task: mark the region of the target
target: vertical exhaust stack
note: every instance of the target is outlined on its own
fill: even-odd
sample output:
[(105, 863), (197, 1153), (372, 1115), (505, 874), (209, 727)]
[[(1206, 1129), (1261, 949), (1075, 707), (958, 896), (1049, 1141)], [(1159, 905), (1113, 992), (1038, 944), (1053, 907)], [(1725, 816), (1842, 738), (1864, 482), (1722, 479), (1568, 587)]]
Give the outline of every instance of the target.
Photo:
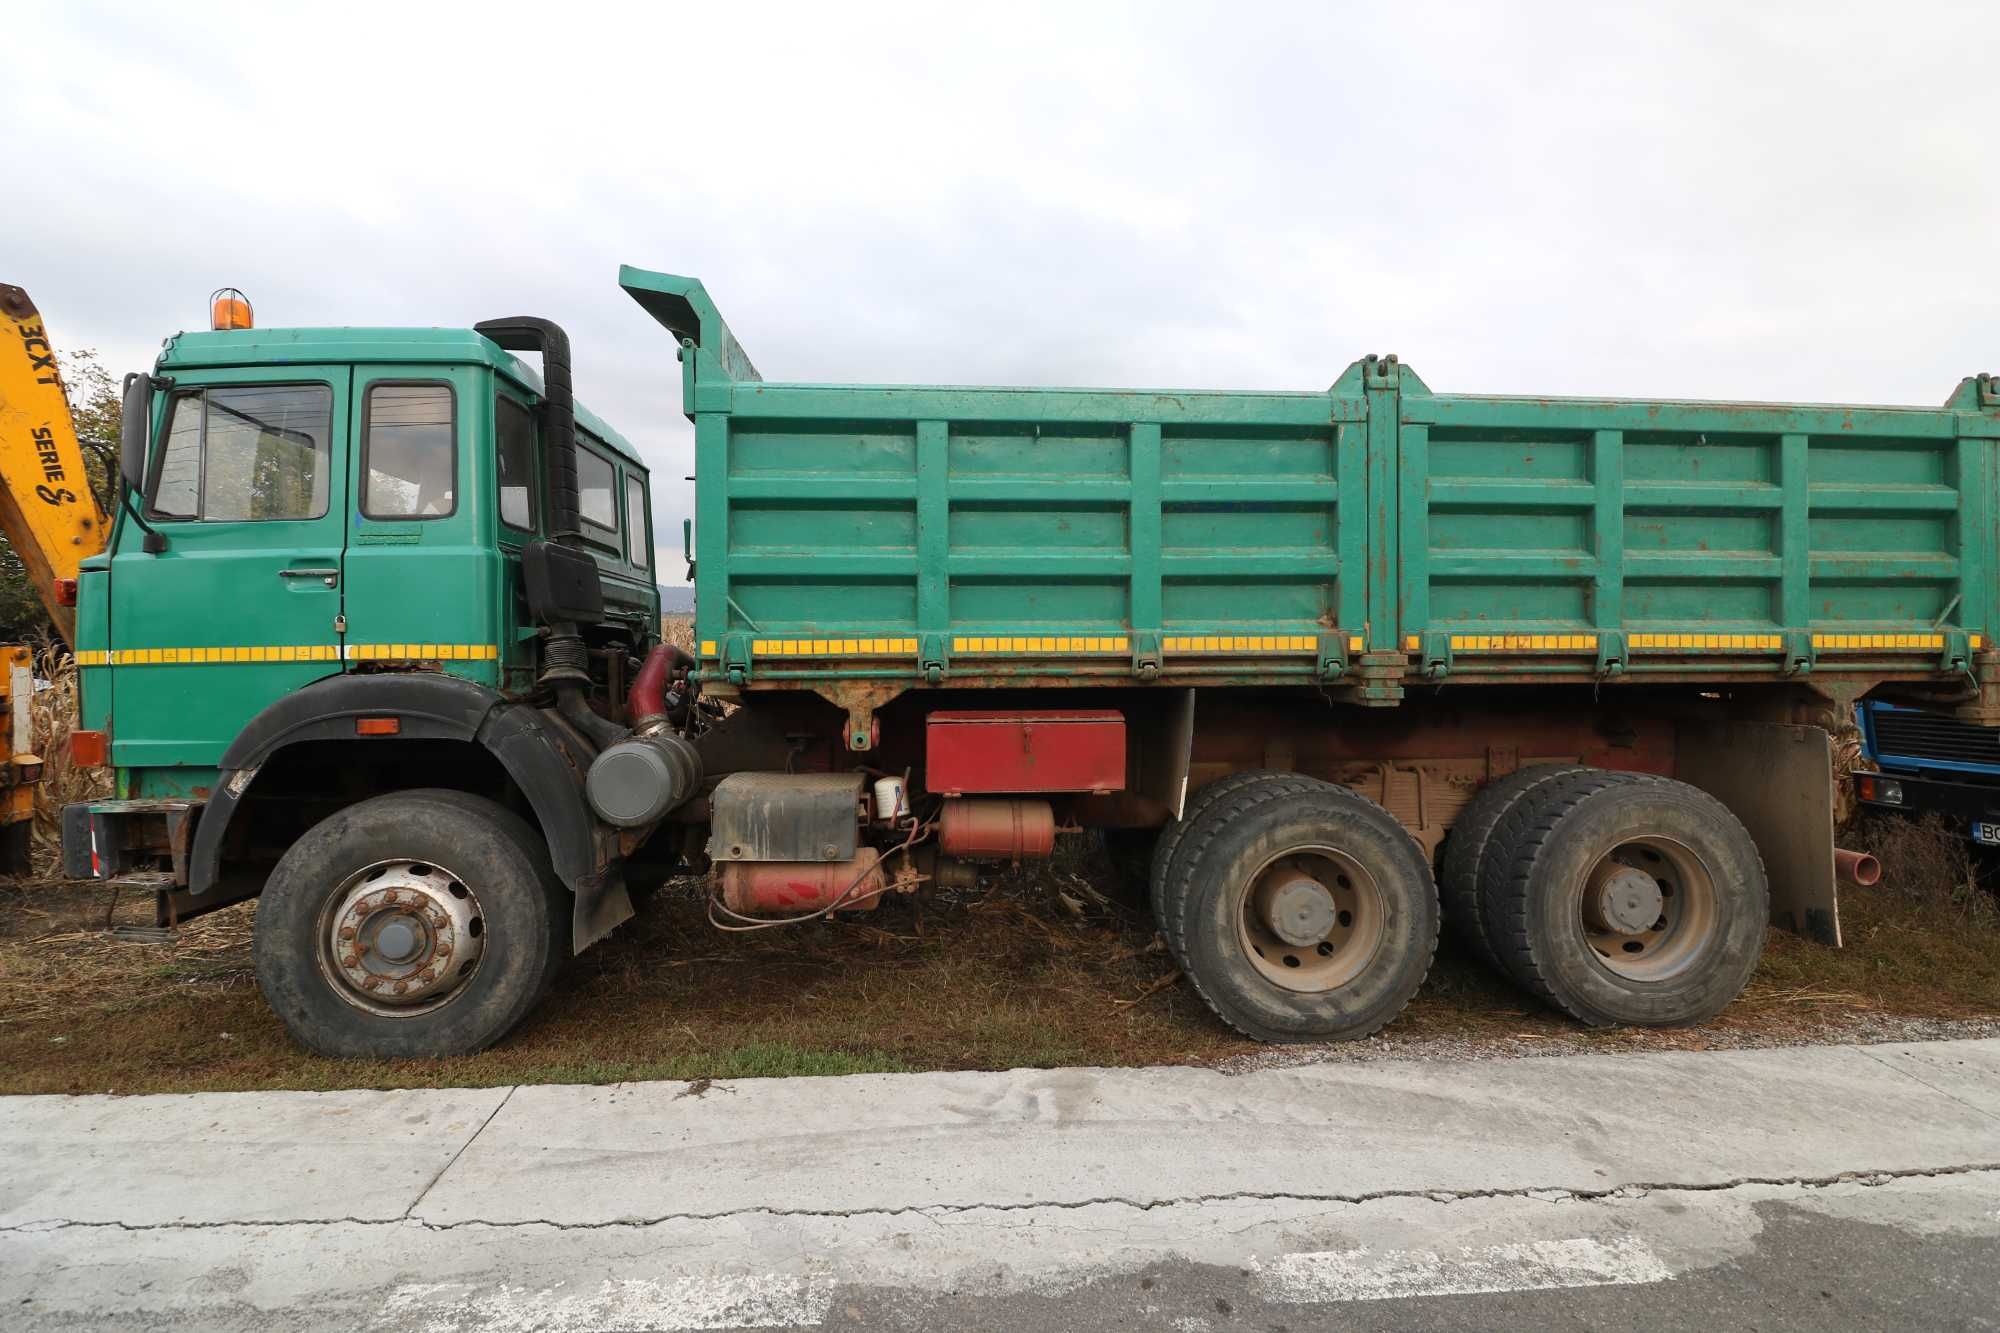
[(506, 350), (542, 352), (544, 389), (541, 416), (552, 541), (533, 541), (523, 549), (523, 573), (530, 613), (546, 632), (540, 683), (556, 690), (558, 712), (592, 740), (600, 750), (625, 736), (625, 729), (591, 711), (586, 696), (590, 684), (587, 649), (578, 626), (599, 621), (603, 614), (602, 588), (596, 561), (582, 546), (575, 418), (569, 339), (562, 328), (550, 320), (525, 316), (479, 322), (473, 329)]
[(599, 817), (622, 828), (642, 828), (657, 822), (694, 792), (703, 775), (699, 755), (690, 743), (667, 728), (664, 695), (667, 674), (682, 654), (663, 645), (655, 650), (634, 686), (628, 707), (647, 724), (636, 733), (596, 713), (588, 704), (588, 654), (579, 627), (603, 618), (602, 590), (597, 563), (583, 545), (570, 343), (564, 329), (550, 320), (526, 316), (477, 323), (474, 330), (508, 351), (541, 351), (544, 387), (541, 422), (546, 460), (550, 540), (531, 542), (523, 549), (523, 570), (530, 612), (546, 630), (540, 683), (555, 690), (557, 713), (588, 738), (598, 751), (586, 773), (586, 796)]
[(551, 534), (556, 543), (571, 548), (581, 548), (579, 485), (570, 344), (566, 332), (552, 320), (525, 316), (475, 323), (474, 330), (508, 351), (538, 351), (542, 354), (544, 387), (542, 425), (547, 466)]

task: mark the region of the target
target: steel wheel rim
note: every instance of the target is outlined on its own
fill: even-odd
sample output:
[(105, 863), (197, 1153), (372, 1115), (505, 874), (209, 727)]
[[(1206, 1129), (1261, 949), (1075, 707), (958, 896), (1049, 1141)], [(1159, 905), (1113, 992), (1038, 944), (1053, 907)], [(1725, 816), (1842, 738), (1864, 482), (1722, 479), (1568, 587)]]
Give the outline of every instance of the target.
[(433, 1012), (456, 999), (477, 972), (486, 945), (484, 915), (469, 883), (436, 863), (394, 858), (365, 867), (346, 878), (323, 906), (315, 931), (316, 953), (321, 975), (344, 1002), (363, 1011), (389, 1018), (409, 1018)]
[[(1335, 848), (1319, 845), (1289, 849), (1270, 857), (1242, 882), (1232, 909), (1240, 947), (1256, 973), (1280, 989), (1305, 994), (1327, 993), (1348, 984), (1364, 973), (1380, 951), (1386, 932), (1387, 903), (1376, 877), (1351, 856)], [(1330, 921), (1323, 936), (1299, 942), (1318, 919), (1314, 911), (1323, 911)], [(1284, 919), (1287, 905), (1293, 908), (1285, 925), (1294, 938), (1284, 939), (1273, 919)], [(1325, 892), (1326, 904), (1316, 908), (1311, 890), (1300, 885), (1316, 885)]]
[[(1674, 838), (1648, 835), (1622, 840), (1598, 857), (1583, 877), (1570, 913), (1584, 944), (1599, 966), (1623, 980), (1648, 983), (1669, 981), (1695, 965), (1712, 947), (1720, 914), (1714, 874), (1695, 850)], [(1654, 921), (1636, 930), (1630, 913), (1634, 902), (1649, 901), (1639, 877), (1649, 880), (1659, 893), (1659, 912)], [(1618, 890), (1631, 890), (1622, 899)]]

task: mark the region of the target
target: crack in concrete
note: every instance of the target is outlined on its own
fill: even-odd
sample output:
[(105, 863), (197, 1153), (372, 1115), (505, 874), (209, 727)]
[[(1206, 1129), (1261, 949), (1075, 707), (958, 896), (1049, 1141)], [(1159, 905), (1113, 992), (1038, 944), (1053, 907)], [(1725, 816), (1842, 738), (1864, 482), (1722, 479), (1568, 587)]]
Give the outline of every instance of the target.
[(1596, 1189), (1539, 1186), (1502, 1189), (1388, 1189), (1351, 1194), (1243, 1191), (1169, 1197), (1150, 1201), (1111, 1196), (1074, 1200), (958, 1204), (948, 1203), (841, 1209), (746, 1207), (705, 1213), (685, 1212), (591, 1222), (561, 1222), (547, 1219), (428, 1221), (407, 1214), (391, 1218), (340, 1217), (147, 1223), (46, 1219), (0, 1226), (0, 1233), (48, 1233), (71, 1229), (104, 1229), (130, 1232), (241, 1229), (305, 1226), (419, 1227), (436, 1233), (469, 1228), (579, 1230), (642, 1229), (679, 1222), (703, 1222), (745, 1217), (850, 1219), (868, 1217), (920, 1216), (935, 1221), (940, 1216), (1044, 1210), (1075, 1211), (1096, 1207), (1121, 1207), (1140, 1212), (1181, 1206), (1236, 1202), (1290, 1202), (1357, 1206), (1390, 1200), (1420, 1200), (1444, 1204), (1487, 1199), (1523, 1199), (1554, 1203), (1636, 1199), (1655, 1193), (1718, 1193), (1757, 1187), (1819, 1189), (1848, 1183), (1871, 1188), (1902, 1181), (2000, 1172), (2000, 1161), (1938, 1167), (1849, 1171), (1819, 1176), (1740, 1177), (1714, 1183), (1632, 1182)]
[(1968, 1101), (1932, 1083), (1912, 1070), (1892, 1063), (1864, 1047), (1854, 1047), (1858, 1052), (1876, 1063), (1965, 1108), (1987, 1118), (2000, 1119), (2000, 1115)]
[(403, 1212), (400, 1220), (409, 1219), (416, 1209), (448, 1171), (454, 1166), (467, 1150), (485, 1131), (518, 1090), (520, 1085), (511, 1085), (488, 1115), (450, 1158), (431, 1178)]

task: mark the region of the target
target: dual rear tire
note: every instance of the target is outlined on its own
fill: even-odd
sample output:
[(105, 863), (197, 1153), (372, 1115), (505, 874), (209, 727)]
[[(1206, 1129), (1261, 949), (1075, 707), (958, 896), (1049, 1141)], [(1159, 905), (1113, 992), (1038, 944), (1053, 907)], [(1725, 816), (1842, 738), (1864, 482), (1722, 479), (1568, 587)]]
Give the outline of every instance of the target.
[(1257, 1041), (1284, 1042), (1344, 1040), (1367, 1036), (1394, 1019), (1420, 987), (1434, 955), (1439, 919), (1435, 882), (1418, 845), (1386, 809), (1350, 790), (1296, 775), (1248, 772), (1205, 787), (1159, 842), (1153, 879), (1155, 913), (1171, 951), (1206, 1004), (1228, 1025)]
[[(1462, 814), (1445, 846), (1443, 897), (1453, 928), (1479, 955), (1537, 998), (1588, 1025), (1672, 1026), (1704, 1021), (1722, 1010), (1747, 984), (1761, 952), (1769, 913), (1769, 890), (1758, 848), (1740, 822), (1716, 799), (1686, 784), (1650, 775), (1550, 766), (1525, 770), (1491, 785)], [(1201, 789), (1157, 843), (1149, 886), (1156, 920), (1171, 952), (1204, 1002), (1228, 1025), (1258, 1041), (1341, 1041), (1369, 1035), (1393, 1019), (1416, 993), (1429, 970), (1440, 925), (1439, 887), (1419, 846), (1387, 810), (1350, 790), (1291, 773), (1236, 774)]]
[(1495, 822), (1478, 867), (1477, 931), (1504, 973), (1537, 998), (1588, 1025), (1674, 1026), (1705, 1021), (1720, 1012), (1747, 985), (1761, 952), (1769, 917), (1769, 887), (1759, 851), (1743, 824), (1715, 798), (1685, 783), (1644, 775), (1585, 770), (1542, 781)]

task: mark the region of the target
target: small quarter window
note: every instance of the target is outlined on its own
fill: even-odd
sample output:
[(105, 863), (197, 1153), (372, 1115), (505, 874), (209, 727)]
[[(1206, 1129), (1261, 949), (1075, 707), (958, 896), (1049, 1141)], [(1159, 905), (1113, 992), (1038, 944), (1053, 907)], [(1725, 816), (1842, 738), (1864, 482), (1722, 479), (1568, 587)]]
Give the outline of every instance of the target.
[(616, 532), (618, 526), (615, 470), (610, 462), (590, 449), (580, 446), (577, 451), (580, 514), (584, 521), (609, 532)]
[(365, 408), (363, 513), (370, 518), (427, 518), (451, 515), (455, 510), (454, 397), (449, 384), (375, 384), (368, 391)]
[(511, 398), (501, 394), (496, 401), (496, 450), (498, 459), (500, 514), (503, 523), (525, 530), (534, 529), (534, 487), (533, 468), (535, 428), (533, 418), (527, 409)]
[(155, 518), (199, 518), (203, 394), (198, 391), (178, 393), (173, 396), (170, 420), (155, 481), (150, 509)]
[(176, 393), (152, 481), (148, 511), (157, 518), (211, 521), (257, 521), (319, 518), (327, 512), (330, 471), (331, 391), (325, 385), (253, 385), (200, 389)]
[(644, 484), (640, 478), (628, 475), (626, 482), (626, 519), (629, 559), (632, 564), (641, 568), (651, 568), (651, 555), (647, 540), (648, 531), (646, 493)]

